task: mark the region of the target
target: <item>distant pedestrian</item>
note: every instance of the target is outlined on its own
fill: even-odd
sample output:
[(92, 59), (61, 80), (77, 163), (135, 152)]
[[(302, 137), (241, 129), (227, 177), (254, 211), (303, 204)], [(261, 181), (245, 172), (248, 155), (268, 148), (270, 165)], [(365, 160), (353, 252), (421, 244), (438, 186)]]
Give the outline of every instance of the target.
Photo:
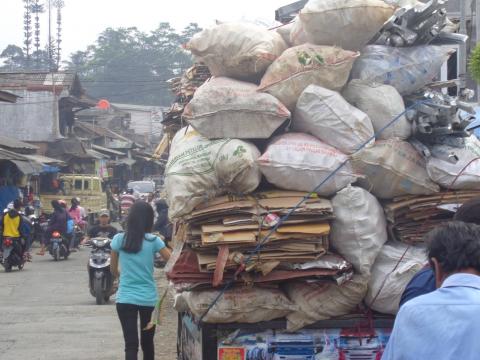
[(478, 359), (480, 352), (480, 343), (475, 335), (480, 333), (480, 226), (461, 222), (451, 222), (435, 229), (427, 235), (428, 257), (431, 266), (434, 271), (437, 290), (410, 300), (402, 306), (396, 318), (394, 328), (382, 358), (384, 360), (405, 360), (428, 359), (442, 360), (461, 359)]
[(111, 244), (112, 251), (111, 256), (111, 273), (116, 277), (120, 276), (119, 288), (116, 296), (117, 306), (117, 311), (123, 331), (125, 343), (125, 360), (136, 360), (138, 356), (139, 341), (138, 336), (138, 317), (140, 317), (140, 341), (143, 352), (144, 360), (154, 360), (154, 340), (155, 328), (145, 329), (151, 320), (151, 316), (158, 299), (157, 287), (153, 276), (154, 268), (154, 256), (158, 251), (167, 261), (170, 256), (170, 252), (161, 239), (151, 234), (153, 225), (154, 215), (152, 207), (145, 202), (136, 202), (131, 208), (127, 220), (127, 232), (116, 235)]

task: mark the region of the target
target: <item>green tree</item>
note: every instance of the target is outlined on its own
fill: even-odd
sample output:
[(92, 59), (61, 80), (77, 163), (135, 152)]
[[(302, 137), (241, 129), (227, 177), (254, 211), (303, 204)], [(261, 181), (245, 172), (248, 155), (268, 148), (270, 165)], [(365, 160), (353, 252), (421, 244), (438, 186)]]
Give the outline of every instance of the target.
[(22, 48), (18, 46), (11, 44), (4, 49), (0, 55), (0, 59), (4, 59), (4, 66), (0, 67), (0, 70), (13, 72), (25, 69), (27, 66), (27, 58)]
[(66, 63), (67, 68), (77, 71), (81, 78), (83, 84), (89, 94), (98, 98), (106, 98), (112, 102), (123, 102), (147, 105), (160, 105), (167, 106), (171, 103), (173, 96), (165, 81), (180, 74), (192, 64), (191, 56), (181, 46), (195, 33), (201, 30), (197, 24), (190, 24), (179, 35), (169, 23), (160, 23), (158, 27), (149, 33), (143, 32), (134, 27), (113, 29), (108, 27), (98, 38), (96, 42), (84, 51), (75, 52)]

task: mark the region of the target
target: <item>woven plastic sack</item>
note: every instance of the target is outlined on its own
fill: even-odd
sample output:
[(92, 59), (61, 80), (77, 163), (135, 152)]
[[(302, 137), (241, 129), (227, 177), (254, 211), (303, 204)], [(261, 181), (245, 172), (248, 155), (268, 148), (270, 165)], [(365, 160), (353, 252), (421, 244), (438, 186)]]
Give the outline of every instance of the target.
[[(203, 321), (209, 323), (231, 323), (235, 322), (244, 323), (254, 323), (281, 318), (297, 308), (282, 292), (276, 289), (248, 288), (239, 288), (226, 291), (204, 318)], [(203, 316), (209, 305), (217, 298), (219, 291), (213, 290), (207, 291), (194, 291), (181, 293), (176, 300), (175, 309), (178, 311), (184, 311), (189, 310), (197, 317)]]
[(424, 159), (410, 143), (393, 138), (395, 139), (377, 141), (373, 147), (367, 148), (358, 153), (353, 155), (353, 165), (356, 173), (363, 176), (359, 178), (358, 183), (377, 197), (384, 199), (391, 199), (398, 196), (407, 195), (429, 195), (439, 191), (439, 187), (429, 179), (426, 169), (426, 163)]
[(432, 181), (438, 184), (444, 188), (455, 190), (480, 190), (480, 141), (473, 135), (466, 139), (464, 148), (458, 148), (446, 145), (436, 145), (431, 148), (432, 157), (427, 160), (427, 171)]
[(332, 226), (330, 237), (330, 243), (334, 250), (352, 264), (356, 272), (363, 275), (369, 275), (376, 258), (382, 247), (388, 239), (387, 230), (387, 225), (384, 213), (383, 208), (375, 197), (367, 191), (361, 188), (349, 186), (336, 194), (332, 200), (333, 210), (335, 217)]
[(309, 85), (313, 84), (337, 91), (341, 90), (347, 81), (354, 61), (360, 54), (334, 47), (305, 44), (287, 50), (270, 66), (262, 79), (259, 89), (259, 91), (270, 93), (278, 99), (289, 109), (293, 111), (300, 95)]
[(261, 179), (261, 174), (256, 163), (260, 153), (253, 144), (235, 139), (208, 140), (190, 127), (181, 129), (175, 136), (172, 142), (169, 159), (165, 171), (166, 179), (165, 183), (169, 208), (169, 218), (175, 219), (190, 213), (195, 207), (204, 201), (226, 193), (250, 193), (258, 187)]
[(329, 90), (325, 88), (314, 85), (307, 87), (298, 100), (293, 120), (293, 130), (311, 134), (326, 143), (334, 147), (347, 154), (352, 154), (371, 139), (372, 145), (374, 132), (372, 124), (368, 116), (363, 112), (351, 105), (337, 92)]
[[(405, 115), (405, 105), (402, 97), (395, 88), (389, 85), (370, 83), (366, 83), (359, 80), (352, 80), (344, 90), (342, 94), (348, 102), (368, 115), (372, 123), (377, 139), (384, 140), (396, 137), (403, 140), (409, 138), (412, 133), (412, 125), (407, 119)], [(393, 123), (387, 127), (387, 125), (399, 116), (402, 115)], [(382, 128), (383, 132), (379, 133)]]
[(338, 46), (344, 49), (353, 50), (361, 50), (374, 36), (382, 27), (387, 20), (393, 15), (395, 8), (380, 0), (310, 0), (300, 13), (299, 17), (309, 42), (320, 45), (327, 45)]
[(288, 109), (270, 94), (256, 92), (257, 86), (253, 84), (224, 77), (211, 79), (198, 88), (193, 98), (186, 107), (183, 116), (198, 132), (209, 139), (222, 138), (237, 138), (241, 139), (258, 138), (269, 138), (275, 130), (281, 126), (290, 115)]
[[(339, 165), (348, 160), (347, 156), (336, 149), (307, 134), (297, 133), (288, 133), (281, 136), (274, 138), (258, 161), (261, 171), (270, 183), (282, 189), (301, 191), (312, 191), (334, 171)], [(340, 170), (318, 189), (318, 194), (329, 197), (357, 180), (348, 161), (345, 166)]]
[(279, 56), (283, 53), (287, 46), (280, 35), (274, 31), (270, 31), (265, 28), (256, 25), (245, 23), (224, 23), (197, 33), (186, 45), (186, 49), (191, 51), (198, 61), (205, 63), (209, 68), (212, 76), (225, 76), (243, 80), (256, 80), (260, 78), (271, 63)]
[(287, 295), (299, 309), (287, 315), (287, 329), (290, 331), (297, 331), (304, 327), (319, 321), (348, 314), (356, 308), (362, 301), (366, 293), (368, 280), (367, 276), (354, 275), (352, 279), (340, 285), (329, 283), (314, 283), (310, 284), (301, 282), (291, 282), (286, 285)]
[(396, 88), (401, 95), (408, 95), (422, 88), (429, 83), (433, 81), (440, 71), (442, 64), (448, 59), (452, 52), (450, 48), (429, 45), (403, 48), (378, 45), (369, 45), (362, 50), (362, 54), (359, 59), (355, 62), (351, 75), (351, 79), (360, 79), (372, 83), (378, 83), (390, 85)]
[(289, 42), (291, 45), (296, 46), (308, 43), (307, 35), (303, 29), (303, 25), (298, 16), (296, 16), (292, 24), (292, 28), (291, 29)]
[(406, 287), (415, 274), (424, 267), (427, 262), (427, 258), (424, 249), (406, 245), (401, 243), (392, 241), (385, 244), (381, 250), (372, 269), (372, 272), (368, 286), (368, 291), (365, 299), (365, 303), (374, 310), (386, 314), (396, 314), (399, 309), (399, 305), (401, 297)]

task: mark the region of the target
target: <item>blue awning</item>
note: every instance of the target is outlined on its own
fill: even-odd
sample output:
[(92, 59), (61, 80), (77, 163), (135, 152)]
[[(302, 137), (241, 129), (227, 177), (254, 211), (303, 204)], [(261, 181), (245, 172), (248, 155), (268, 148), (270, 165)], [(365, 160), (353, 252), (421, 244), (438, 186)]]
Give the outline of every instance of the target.
[(44, 164), (42, 168), (42, 173), (56, 173), (60, 172), (60, 168), (56, 167), (57, 166), (46, 165)]

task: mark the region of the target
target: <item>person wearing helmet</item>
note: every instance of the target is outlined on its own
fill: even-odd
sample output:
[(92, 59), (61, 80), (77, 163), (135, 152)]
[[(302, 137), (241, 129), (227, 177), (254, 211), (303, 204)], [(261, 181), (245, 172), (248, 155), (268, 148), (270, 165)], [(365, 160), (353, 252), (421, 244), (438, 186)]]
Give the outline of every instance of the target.
[(36, 254), (42, 256), (45, 254), (45, 249), (48, 243), (53, 232), (57, 231), (64, 237), (67, 233), (67, 220), (69, 217), (66, 210), (66, 202), (62, 200), (52, 200), (51, 204), (53, 209), (53, 212), (49, 220), (47, 229), (44, 235), (44, 238), (42, 243), (40, 252)]
[(70, 216), (74, 221), (76, 225), (77, 225), (84, 231), (86, 226), (85, 217), (85, 211), (80, 205), (80, 199), (78, 198), (72, 198), (71, 201), (71, 206), (68, 212)]
[[(9, 204), (6, 211), (3, 216), (0, 220), (0, 233), (1, 237), (0, 242), (0, 257), (2, 256), (3, 250), (3, 238), (6, 237), (16, 239), (22, 239), (22, 238), (26, 241), (28, 241), (27, 237), (29, 236), (29, 229), (28, 224), (23, 217), (20, 212), (21, 206), (21, 201), (17, 198), (13, 203)], [(23, 246), (24, 257), (29, 248), (28, 243)], [(29, 258), (28, 254), (26, 258)]]

